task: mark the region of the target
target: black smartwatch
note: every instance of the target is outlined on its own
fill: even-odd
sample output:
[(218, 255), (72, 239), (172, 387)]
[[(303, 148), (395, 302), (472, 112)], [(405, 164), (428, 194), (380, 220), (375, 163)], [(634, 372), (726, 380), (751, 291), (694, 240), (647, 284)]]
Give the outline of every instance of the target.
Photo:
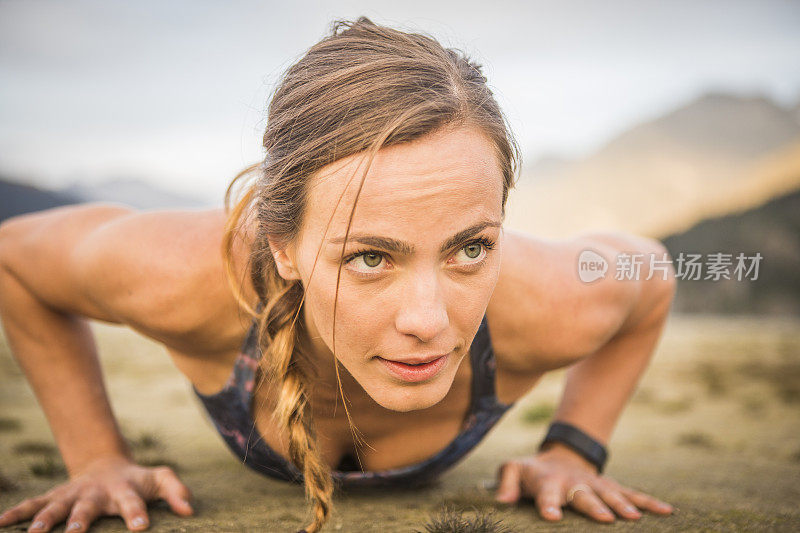
[(605, 447), (600, 443), (573, 425), (563, 422), (552, 422), (549, 427), (546, 435), (539, 447), (539, 451), (547, 442), (556, 441), (565, 444), (582, 456), (597, 467), (598, 473), (602, 473), (608, 455)]

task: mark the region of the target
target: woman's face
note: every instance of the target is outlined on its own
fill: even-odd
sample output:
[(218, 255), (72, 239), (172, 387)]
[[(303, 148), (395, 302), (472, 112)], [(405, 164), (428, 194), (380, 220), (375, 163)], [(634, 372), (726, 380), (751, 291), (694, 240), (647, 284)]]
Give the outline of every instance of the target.
[[(376, 154), (359, 196), (344, 253), (336, 307), (335, 354), (345, 368), (375, 402), (390, 410), (405, 411), (427, 408), (441, 401), (449, 390), (481, 322), (499, 274), (502, 250), (501, 208), (503, 179), (491, 144), (477, 129), (466, 128), (437, 132), (419, 140), (382, 149)], [(341, 159), (324, 168), (311, 178), (305, 217), (297, 241), (276, 254), (279, 272), (285, 278), (301, 279), (306, 290), (304, 317), (322, 375), (332, 375), (334, 346), (333, 321), (338, 268), (345, 233), (365, 162), (362, 155)], [(406, 364), (445, 355), (434, 361), (417, 366)]]

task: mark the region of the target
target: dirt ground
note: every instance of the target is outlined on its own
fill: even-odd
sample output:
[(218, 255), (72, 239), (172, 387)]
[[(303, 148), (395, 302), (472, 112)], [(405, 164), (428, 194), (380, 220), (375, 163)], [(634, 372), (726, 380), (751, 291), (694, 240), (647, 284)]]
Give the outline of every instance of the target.
[[(532, 452), (545, 433), (548, 417), (562, 392), (563, 370), (549, 374), (526, 398), (518, 403), (475, 451), (431, 488), (401, 492), (349, 492), (336, 495), (334, 515), (326, 531), (425, 531), (426, 521), (446, 504), (466, 511), (466, 516), (489, 511), (512, 531), (591, 531), (610, 530), (669, 531), (800, 531), (800, 320), (748, 319), (673, 315), (652, 362), (612, 435), (607, 473), (620, 482), (652, 494), (678, 508), (676, 513), (668, 517), (646, 514), (639, 520), (600, 524), (567, 508), (563, 521), (551, 524), (539, 518), (531, 501), (511, 507), (493, 503), (491, 488), (497, 466), (506, 458)], [(187, 381), (176, 371), (162, 347), (125, 328), (95, 323), (94, 328), (112, 402), (124, 432), (142, 463), (172, 465), (194, 493), (196, 515), (185, 519), (172, 514), (163, 502), (150, 504), (151, 531), (295, 531), (306, 522), (306, 505), (300, 487), (260, 476), (236, 461), (206, 418)], [(33, 394), (4, 341), (0, 340), (0, 511), (66, 480), (50, 431)], [(91, 532), (127, 531), (120, 517), (106, 517), (95, 523)], [(30, 522), (0, 530), (24, 531)]]

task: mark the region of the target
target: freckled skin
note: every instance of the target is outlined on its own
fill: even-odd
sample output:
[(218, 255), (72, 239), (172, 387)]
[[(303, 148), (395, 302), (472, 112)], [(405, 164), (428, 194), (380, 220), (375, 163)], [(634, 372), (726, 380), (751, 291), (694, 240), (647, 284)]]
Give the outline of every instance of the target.
[[(484, 219), (502, 223), (502, 175), (489, 142), (478, 130), (465, 128), (438, 132), (417, 141), (381, 149), (371, 164), (355, 209), (350, 234), (363, 233), (402, 240), (416, 248), (412, 255), (375, 250), (383, 255), (355, 258), (342, 267), (336, 311), (336, 354), (347, 372), (342, 374), (342, 385), (348, 400), (356, 401), (365, 394), (387, 409), (405, 411), (423, 409), (439, 402), (448, 392), (484, 314), (499, 275), (502, 251), (502, 228), (488, 226), (441, 256), (439, 248), (452, 235)], [(280, 274), (287, 279), (301, 279), (307, 290), (304, 306), (304, 320), (312, 342), (321, 380), (335, 388), (336, 376), (333, 364), (333, 309), (341, 244), (322, 243), (335, 236), (343, 238), (366, 160), (359, 156), (338, 161), (313, 176), (304, 222), (297, 242), (276, 254)], [(390, 375), (375, 355), (393, 359), (453, 351), (444, 369), (431, 380), (420, 383), (404, 383)], [(492, 250), (480, 245), (463, 248), (471, 241), (482, 236), (497, 243)], [(343, 256), (365, 249), (376, 249), (348, 241)], [(318, 249), (321, 253), (311, 275)]]

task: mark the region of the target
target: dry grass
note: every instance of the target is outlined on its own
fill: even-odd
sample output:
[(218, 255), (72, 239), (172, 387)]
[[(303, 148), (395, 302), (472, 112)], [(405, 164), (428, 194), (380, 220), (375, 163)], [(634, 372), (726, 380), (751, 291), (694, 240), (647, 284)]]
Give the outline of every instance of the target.
[(417, 530), (416, 533), (514, 533), (515, 530), (504, 525), (502, 519), (495, 518), (494, 511), (488, 512), (476, 509), (469, 510), (459, 509), (452, 506), (445, 506), (429, 519), (422, 530)]

